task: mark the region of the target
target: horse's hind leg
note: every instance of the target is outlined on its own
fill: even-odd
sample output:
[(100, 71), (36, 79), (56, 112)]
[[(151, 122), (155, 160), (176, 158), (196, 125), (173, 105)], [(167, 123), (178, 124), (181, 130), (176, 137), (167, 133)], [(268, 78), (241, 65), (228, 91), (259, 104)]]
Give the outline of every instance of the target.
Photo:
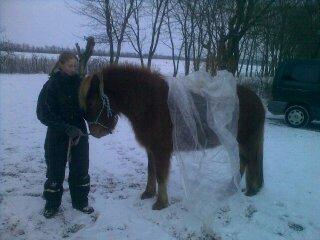
[(153, 157), (151, 152), (149, 151), (147, 151), (148, 159), (148, 176), (147, 185), (145, 191), (142, 193), (141, 198), (142, 199), (146, 199), (154, 197), (156, 193), (156, 180), (155, 165)]
[(261, 188), (263, 185), (263, 131), (258, 134), (258, 136), (255, 141), (253, 141), (245, 146), (246, 151), (244, 155), (241, 157), (245, 158), (246, 170), (246, 195), (249, 196), (255, 195)]
[(246, 156), (245, 158), (244, 153), (242, 153), (242, 151), (241, 147), (239, 147), (240, 155), (240, 171), (241, 179), (243, 175), (246, 168), (246, 164), (247, 164), (246, 160)]
[(155, 210), (160, 210), (167, 207), (168, 206), (167, 183), (168, 178), (170, 163), (170, 153), (165, 151), (161, 152), (162, 151), (157, 151), (154, 155), (156, 175), (158, 184), (158, 194), (157, 201), (153, 204), (152, 209)]

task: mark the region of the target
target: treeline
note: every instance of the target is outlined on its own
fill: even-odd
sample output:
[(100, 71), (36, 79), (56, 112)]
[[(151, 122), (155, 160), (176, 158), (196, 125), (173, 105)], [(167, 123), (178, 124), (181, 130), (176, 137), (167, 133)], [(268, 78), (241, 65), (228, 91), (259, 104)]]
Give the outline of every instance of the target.
[[(0, 73), (22, 73), (26, 74), (37, 73), (44, 73), (49, 74), (51, 71), (57, 60), (57, 59), (46, 57), (48, 56), (41, 56), (34, 54), (32, 56), (28, 57), (22, 54), (6, 53), (2, 52), (0, 56)], [(89, 74), (96, 70), (100, 68), (108, 62), (107, 60), (99, 59), (92, 59), (88, 63), (87, 69), (88, 69)]]
[[(31, 57), (27, 57), (23, 55), (13, 54), (7, 54), (1, 53), (0, 58), (0, 73), (21, 73), (25, 74), (40, 73), (44, 73), (49, 74), (53, 67), (56, 62), (56, 59), (49, 58), (45, 56), (39, 56), (34, 53)], [(271, 88), (272, 78), (268, 77), (255, 76), (249, 77), (241, 76), (237, 79), (239, 84), (245, 85), (255, 91), (261, 98), (265, 99), (269, 99), (271, 96)], [(92, 73), (101, 68), (108, 63), (108, 59), (98, 58), (91, 58), (87, 65), (87, 69), (88, 73)]]
[(42, 56), (32, 55), (31, 57), (27, 57), (23, 55), (18, 55), (10, 53), (7, 53), (1, 52), (0, 57), (0, 73), (49, 73), (54, 65), (56, 61), (56, 60), (48, 58), (44, 56)]
[[(272, 76), (279, 63), (288, 59), (299, 58), (320, 58), (320, 0), (199, 0), (195, 1), (185, 0), (125, 0), (121, 1), (113, 0), (108, 1), (92, 0), (76, 0), (77, 2), (68, 6), (80, 15), (87, 17), (88, 23), (92, 23), (93, 34), (98, 43), (105, 44), (109, 50), (109, 63), (118, 63), (122, 50), (123, 42), (129, 42), (138, 56), (141, 64), (150, 67), (160, 41), (171, 50), (172, 62), (174, 70), (173, 75), (177, 75), (180, 59), (184, 59), (184, 71), (186, 75), (193, 69), (198, 70), (203, 59), (206, 59), (206, 69), (213, 73), (218, 69), (225, 68), (238, 76), (244, 71), (246, 75)], [(260, 67), (258, 72), (253, 69), (258, 62)]]
[[(59, 54), (63, 51), (67, 51), (72, 52), (76, 54), (77, 52), (76, 48), (64, 47), (54, 46), (56, 45), (49, 46), (45, 46), (41, 47), (23, 43), (23, 44), (14, 43), (9, 41), (0, 41), (0, 51), (10, 53), (18, 52), (19, 53), (38, 53), (55, 54)], [(93, 54), (93, 56), (100, 56), (105, 57), (110, 56), (110, 52), (99, 49), (94, 49)], [(128, 52), (124, 52), (120, 54), (120, 57), (137, 58), (139, 57), (136, 53)], [(155, 54), (155, 58), (158, 59), (171, 59), (171, 57), (172, 56)], [(147, 59), (147, 54), (144, 54), (143, 57)]]
[(54, 54), (58, 54), (62, 51), (65, 51), (76, 52), (76, 49), (74, 48), (63, 47), (53, 46), (46, 46), (42, 47), (34, 46), (27, 44), (21, 44), (15, 43), (8, 41), (1, 41), (0, 44), (0, 50), (6, 52), (11, 52), (9, 53), (17, 52), (36, 53), (43, 53)]
[(297, 1), (287, 0), (282, 0), (273, 5), (264, 16), (265, 17), (251, 29), (243, 38), (240, 43), (240, 50), (242, 58), (239, 62), (239, 68), (245, 69), (246, 75), (252, 75), (250, 68), (254, 59), (259, 59), (261, 67), (259, 74), (262, 76), (273, 76), (278, 65), (285, 60), (294, 59), (320, 59), (320, 1), (316, 0), (301, 0)]

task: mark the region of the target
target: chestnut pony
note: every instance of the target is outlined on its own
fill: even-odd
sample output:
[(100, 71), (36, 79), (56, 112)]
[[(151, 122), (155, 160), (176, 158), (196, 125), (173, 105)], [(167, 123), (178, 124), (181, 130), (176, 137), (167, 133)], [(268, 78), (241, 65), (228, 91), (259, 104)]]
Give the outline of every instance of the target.
[[(85, 113), (85, 117), (88, 123), (91, 134), (95, 137), (99, 138), (108, 134), (115, 128), (119, 114), (125, 115), (130, 121), (137, 140), (146, 150), (148, 158), (148, 177), (146, 189), (141, 195), (141, 199), (152, 198), (156, 193), (156, 181), (158, 185), (158, 194), (157, 199), (152, 208), (159, 210), (168, 206), (167, 183), (171, 155), (173, 150), (172, 133), (172, 124), (167, 103), (168, 93), (168, 86), (163, 75), (141, 67), (126, 64), (124, 65), (110, 65), (105, 67), (98, 73), (88, 76), (83, 80), (79, 90), (79, 102)], [(239, 145), (240, 159), (240, 172), (242, 176), (245, 170), (246, 181), (246, 195), (250, 196), (256, 194), (263, 185), (263, 142), (265, 111), (260, 99), (254, 92), (242, 86), (237, 86), (237, 92), (239, 99), (239, 114), (237, 140)]]

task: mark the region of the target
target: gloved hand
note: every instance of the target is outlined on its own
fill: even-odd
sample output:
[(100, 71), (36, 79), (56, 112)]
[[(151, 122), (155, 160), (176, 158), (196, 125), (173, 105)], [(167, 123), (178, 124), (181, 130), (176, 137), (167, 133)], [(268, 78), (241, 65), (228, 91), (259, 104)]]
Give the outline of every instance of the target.
[(84, 136), (84, 133), (78, 128), (74, 126), (71, 126), (66, 129), (66, 134), (71, 138), (73, 145), (77, 145), (77, 143), (78, 143), (81, 136)]

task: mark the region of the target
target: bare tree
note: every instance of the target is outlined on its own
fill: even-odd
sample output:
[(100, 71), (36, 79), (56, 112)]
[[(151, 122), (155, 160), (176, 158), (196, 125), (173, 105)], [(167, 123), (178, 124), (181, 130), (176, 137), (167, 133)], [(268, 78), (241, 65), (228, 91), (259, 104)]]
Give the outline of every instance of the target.
[[(93, 35), (98, 43), (104, 43), (109, 45), (109, 49), (110, 57), (109, 59), (110, 63), (118, 63), (120, 56), (122, 45), (124, 41), (125, 33), (128, 23), (129, 19), (133, 13), (134, 7), (134, 0), (120, 0), (122, 1), (114, 0), (76, 0), (78, 4), (68, 6), (76, 13), (83, 16), (85, 16), (91, 21), (87, 24), (94, 29), (95, 33)], [(100, 33), (98, 32), (100, 29)]]
[(219, 0), (206, 0), (206, 7), (209, 11), (207, 14), (207, 22), (206, 26), (212, 28), (206, 30), (212, 33), (212, 40), (215, 41), (216, 49), (216, 56), (209, 56), (216, 58), (210, 62), (214, 62), (216, 68), (226, 68), (234, 74), (237, 70), (240, 56), (240, 52), (239, 48), (240, 42), (245, 34), (260, 22), (274, 4), (276, 0), (229, 0), (225, 1)]
[[(170, 15), (171, 10), (172, 12), (173, 6), (171, 5), (167, 15), (166, 18), (167, 33), (169, 37), (170, 43), (171, 44), (167, 44), (166, 41), (163, 41), (163, 42), (167, 47), (171, 49), (171, 54), (173, 66), (173, 77), (176, 77), (179, 69), (179, 65), (181, 57), (183, 47), (183, 43), (182, 41), (177, 43), (174, 36), (173, 31), (174, 30), (175, 30), (177, 24), (172, 23), (172, 21)], [(176, 50), (178, 50), (178, 55), (176, 55)]]
[(151, 12), (150, 12), (152, 20), (151, 35), (150, 45), (148, 53), (148, 58), (147, 67), (149, 68), (151, 67), (151, 63), (153, 58), (159, 42), (159, 38), (164, 21), (168, 8), (168, 4), (169, 0), (152, 0), (151, 3)]
[(129, 30), (125, 33), (130, 43), (134, 50), (138, 55), (140, 60), (141, 66), (144, 66), (143, 42), (144, 44), (146, 37), (146, 33), (142, 31), (146, 29), (142, 29), (141, 23), (142, 13), (142, 8), (145, 1), (146, 0), (134, 0), (134, 3), (133, 18), (131, 22), (129, 22), (128, 27)]
[(193, 6), (189, 4), (190, 11), (192, 16), (190, 20), (194, 23), (190, 25), (193, 26), (193, 33), (194, 35), (192, 39), (192, 47), (193, 63), (193, 67), (195, 71), (199, 70), (203, 57), (203, 54), (205, 47), (203, 43), (208, 39), (209, 34), (204, 27), (206, 18), (203, 13), (207, 12), (206, 11), (204, 2), (200, 1), (193, 5)]
[(114, 13), (113, 20), (114, 18), (113, 25), (114, 35), (115, 35), (117, 42), (117, 49), (115, 62), (118, 63), (121, 51), (122, 42), (123, 42), (125, 34), (129, 19), (131, 16), (133, 12), (134, 8), (134, 0), (123, 0), (121, 1), (115, 1)]
[(94, 38), (91, 36), (86, 38), (87, 43), (84, 51), (81, 51), (79, 44), (77, 42), (76, 45), (77, 52), (79, 59), (79, 68), (78, 70), (80, 77), (84, 77), (86, 73), (86, 67), (89, 60), (93, 53), (93, 51), (95, 44)]
[[(285, 61), (289, 59), (300, 58), (310, 59), (319, 57), (320, 37), (320, 1), (298, 0), (281, 0), (272, 5), (260, 20), (245, 34), (243, 39), (249, 40), (243, 49), (240, 45), (241, 64), (246, 62), (246, 67), (245, 76), (252, 75), (254, 72), (262, 77), (274, 76), (276, 68), (280, 62)], [(253, 71), (253, 65), (260, 65), (259, 71)], [(241, 46), (244, 40), (241, 40)]]
[(195, 3), (189, 3), (189, 1), (185, 0), (176, 0), (171, 3), (175, 6), (174, 11), (175, 20), (178, 22), (179, 26), (180, 33), (182, 37), (183, 53), (184, 61), (184, 65), (185, 75), (188, 75), (190, 71), (190, 65), (192, 56), (191, 49), (193, 44), (192, 43), (194, 40), (194, 29), (195, 25), (193, 20), (189, 19), (194, 17), (194, 15), (190, 14), (193, 7)]

